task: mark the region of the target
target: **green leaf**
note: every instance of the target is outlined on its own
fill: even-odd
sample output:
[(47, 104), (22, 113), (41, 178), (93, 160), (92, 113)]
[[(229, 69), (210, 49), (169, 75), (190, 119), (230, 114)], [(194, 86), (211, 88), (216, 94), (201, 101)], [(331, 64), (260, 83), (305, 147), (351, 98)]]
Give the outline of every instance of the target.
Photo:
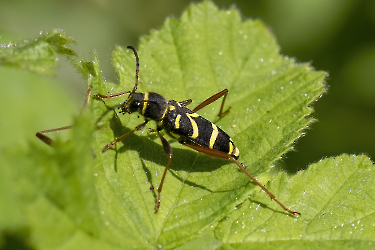
[[(38, 249), (152, 249), (160, 247), (167, 249), (234, 248), (265, 247), (282, 245), (287, 249), (309, 243), (311, 247), (323, 245), (333, 247), (337, 242), (341, 246), (370, 246), (373, 233), (373, 189), (370, 184), (373, 177), (372, 162), (365, 157), (343, 156), (322, 161), (290, 178), (284, 173), (278, 174), (267, 186), (286, 207), (302, 213), (302, 217), (290, 216), (255, 185), (232, 163), (195, 152), (163, 134), (172, 145), (173, 159), (164, 184), (159, 214), (154, 213), (157, 190), (168, 159), (157, 135), (145, 131), (135, 133), (102, 154), (102, 147), (144, 121), (135, 114), (122, 116), (117, 115), (115, 108), (127, 99), (127, 95), (103, 101), (89, 97), (89, 105), (76, 121), (71, 132), (71, 140), (65, 143), (57, 140), (53, 149), (40, 144), (31, 144), (29, 149), (18, 148), (6, 150), (7, 175), (13, 187), (30, 236), (30, 242)], [(190, 7), (182, 14), (180, 20), (168, 19), (161, 28), (142, 38), (139, 46), (140, 66), (140, 82), (138, 91), (155, 91), (170, 99), (180, 101), (192, 98), (191, 108), (225, 88), (229, 89), (225, 107), (231, 107), (230, 113), (221, 119), (216, 118), (221, 102), (215, 102), (198, 113), (214, 122), (230, 135), (240, 151), (240, 160), (263, 184), (268, 181), (270, 172), (276, 163), (292, 146), (294, 142), (312, 122), (310, 105), (324, 92), (325, 72), (316, 72), (307, 64), (300, 64), (280, 54), (275, 39), (262, 22), (249, 20), (243, 21), (237, 10), (220, 11), (213, 3), (207, 1)], [(113, 53), (113, 64), (119, 75), (119, 84), (103, 81), (96, 54), (92, 62), (70, 58), (73, 64), (87, 80), (93, 94), (116, 93), (134, 89), (135, 59), (132, 51), (118, 47)], [(93, 133), (95, 123), (98, 127)]]
[[(55, 77), (47, 77), (24, 71), (17, 69), (6, 67), (0, 67), (0, 91), (3, 95), (0, 99), (0, 117), (3, 117), (4, 121), (1, 125), (0, 134), (0, 148), (7, 148), (14, 145), (22, 145), (27, 146), (29, 140), (36, 139), (35, 134), (39, 130), (65, 126), (72, 124), (72, 114), (79, 114), (79, 108), (83, 105), (76, 103), (71, 93), (67, 93), (63, 87), (61, 81)], [(62, 135), (68, 135), (64, 131)]]
[(245, 202), (225, 220), (221, 221), (215, 229), (216, 237), (222, 239), (223, 243), (222, 248), (239, 249), (270, 249), (281, 248), (296, 249), (307, 248), (311, 249), (320, 248), (345, 249), (373, 249), (375, 230), (374, 222), (375, 218), (375, 188), (372, 184), (375, 180), (373, 162), (366, 156), (353, 156), (343, 155), (333, 158), (327, 158), (309, 166), (308, 171), (301, 171), (296, 175), (287, 180), (286, 175), (282, 173), (277, 176), (268, 187), (274, 189), (281, 186), (279, 197), (293, 197), (292, 201), (302, 213), (302, 217), (293, 219), (281, 213), (270, 211), (269, 207), (275, 207), (271, 202), (264, 199), (264, 192), (259, 192)]
[(27, 150), (20, 147), (5, 150), (6, 161), (12, 174), (12, 178), (15, 196), (22, 202), (21, 207), (31, 230), (34, 244), (45, 249), (52, 248), (77, 234), (83, 232), (94, 236), (98, 234), (99, 223), (97, 219), (99, 214), (93, 176), (92, 159), (90, 149), (93, 127), (93, 120), (88, 117), (88, 112), (83, 112), (81, 117), (77, 119), (71, 132), (72, 141), (63, 144), (59, 139), (55, 142), (53, 150), (41, 144), (32, 144)]
[(51, 32), (41, 35), (35, 39), (22, 42), (18, 44), (14, 43), (4, 44), (0, 45), (0, 65), (9, 66), (27, 70), (41, 74), (51, 74), (54, 72), (50, 69), (56, 66), (58, 57), (59, 55), (76, 56), (76, 52), (70, 47), (68, 45), (75, 42), (72, 38), (66, 37), (63, 31), (56, 29)]
[[(323, 93), (325, 72), (313, 72), (308, 64), (298, 64), (286, 57), (281, 56), (275, 41), (265, 25), (258, 21), (242, 21), (238, 10), (219, 11), (210, 1), (197, 5), (193, 5), (183, 13), (180, 20), (168, 19), (160, 30), (152, 31), (150, 36), (142, 37), (139, 49), (141, 82), (138, 91), (155, 91), (169, 99), (182, 100), (193, 99), (195, 105), (225, 88), (229, 89), (226, 105), (231, 107), (230, 113), (221, 120), (215, 119), (221, 102), (214, 103), (198, 113), (213, 121), (231, 136), (241, 152), (240, 161), (245, 163), (251, 173), (258, 174), (267, 171), (290, 147), (312, 120), (307, 118), (312, 110), (307, 106)], [(254, 184), (230, 162), (197, 153), (172, 141), (173, 155), (171, 170), (167, 174), (163, 189), (159, 214), (153, 214), (156, 194), (167, 159), (162, 146), (156, 135), (145, 132), (132, 135), (105, 153), (101, 153), (102, 147), (144, 121), (136, 114), (118, 117), (109, 111), (99, 123), (100, 129), (94, 134), (98, 168), (102, 171), (98, 176), (105, 176), (102, 187), (108, 185), (106, 197), (116, 197), (116, 201), (123, 205), (120, 211), (116, 210), (120, 221), (136, 221), (136, 224), (127, 226), (125, 234), (141, 241), (145, 240), (151, 244), (172, 248), (201, 236), (202, 230), (215, 224), (247, 198), (254, 188)], [(107, 83), (92, 90), (101, 94), (115, 93), (132, 89), (134, 85), (135, 61), (132, 51), (117, 47), (113, 54), (115, 68), (119, 74), (120, 85)], [(126, 100), (126, 96), (108, 100), (105, 105), (99, 101), (93, 101), (92, 106), (95, 112), (104, 113), (111, 107)], [(294, 203), (284, 198), (282, 202), (298, 211)], [(151, 186), (155, 187), (155, 191), (150, 191)]]

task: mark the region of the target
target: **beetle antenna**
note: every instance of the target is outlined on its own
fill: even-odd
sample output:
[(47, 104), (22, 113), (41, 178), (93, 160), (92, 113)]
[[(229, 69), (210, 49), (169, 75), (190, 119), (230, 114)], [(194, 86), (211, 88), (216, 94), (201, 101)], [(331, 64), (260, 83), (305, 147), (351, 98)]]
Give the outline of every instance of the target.
[(135, 85), (132, 92), (133, 93), (137, 90), (138, 82), (139, 66), (139, 59), (138, 54), (136, 50), (133, 46), (129, 46), (126, 48), (133, 50), (135, 58), (136, 58), (136, 70), (135, 81)]

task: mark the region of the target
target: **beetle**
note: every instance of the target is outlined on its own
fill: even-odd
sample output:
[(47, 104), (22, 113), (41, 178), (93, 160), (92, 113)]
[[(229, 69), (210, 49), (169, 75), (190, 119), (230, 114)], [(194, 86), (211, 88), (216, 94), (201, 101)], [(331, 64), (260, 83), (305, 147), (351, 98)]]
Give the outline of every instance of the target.
[[(244, 165), (238, 162), (239, 154), (239, 150), (235, 145), (232, 139), (221, 129), (213, 123), (199, 115), (196, 112), (219, 99), (223, 97), (220, 109), (218, 116), (221, 117), (229, 112), (229, 109), (223, 111), (224, 105), (228, 90), (226, 89), (208, 98), (192, 110), (186, 107), (193, 101), (191, 99), (178, 102), (174, 100), (167, 101), (162, 95), (154, 92), (146, 92), (142, 93), (136, 92), (138, 87), (139, 69), (139, 57), (135, 48), (131, 46), (126, 47), (133, 51), (136, 61), (135, 85), (131, 91), (126, 91), (110, 95), (95, 94), (94, 97), (102, 100), (121, 96), (129, 94), (125, 102), (119, 106), (122, 114), (138, 112), (145, 120), (131, 131), (124, 134), (109, 143), (103, 147), (102, 152), (104, 152), (133, 133), (144, 129), (146, 125), (149, 121), (155, 121), (157, 125), (156, 130), (151, 129), (151, 132), (156, 132), (162, 143), (163, 147), (168, 159), (160, 184), (157, 190), (158, 194), (155, 206), (155, 214), (159, 210), (161, 202), (161, 194), (166, 175), (171, 163), (173, 155), (172, 150), (170, 145), (160, 132), (163, 130), (181, 144), (208, 155), (229, 160), (236, 164), (242, 172), (248, 176), (251, 180), (265, 191), (269, 195), (271, 199), (278, 203), (284, 210), (293, 215), (301, 213), (289, 209), (279, 201), (276, 197), (245, 169)], [(46, 139), (44, 133), (70, 128), (70, 126), (62, 128), (38, 132), (37, 135), (41, 140), (50, 145), (50, 138)], [(90, 95), (89, 91), (85, 98)]]

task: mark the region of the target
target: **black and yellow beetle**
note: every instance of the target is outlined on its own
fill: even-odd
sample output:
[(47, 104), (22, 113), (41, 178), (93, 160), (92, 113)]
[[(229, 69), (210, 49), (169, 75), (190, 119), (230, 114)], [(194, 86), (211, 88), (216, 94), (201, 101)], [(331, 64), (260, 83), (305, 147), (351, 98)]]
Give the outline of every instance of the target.
[[(130, 46), (126, 48), (133, 50), (136, 60), (136, 68), (135, 85), (132, 91), (127, 91), (106, 96), (99, 94), (94, 95), (94, 97), (102, 99), (118, 97), (129, 93), (128, 99), (120, 106), (121, 114), (137, 112), (145, 118), (145, 121), (137, 126), (132, 130), (104, 146), (103, 153), (118, 142), (123, 140), (131, 134), (144, 128), (149, 121), (155, 121), (157, 125), (157, 129), (152, 131), (157, 133), (161, 141), (168, 158), (168, 161), (162, 177), (161, 182), (157, 190), (158, 194), (157, 200), (155, 206), (155, 212), (158, 212), (161, 201), (161, 193), (166, 174), (171, 163), (172, 157), (172, 150), (166, 139), (161, 135), (160, 131), (165, 130), (171, 137), (176, 138), (178, 142), (195, 150), (215, 157), (224, 158), (232, 161), (255, 183), (259, 186), (286, 211), (294, 215), (299, 213), (289, 209), (276, 199), (274, 195), (259, 182), (249, 173), (246, 170), (242, 164), (237, 161), (239, 157), (239, 151), (230, 137), (222, 130), (213, 123), (202, 117), (195, 112), (212, 103), (223, 96), (223, 99), (218, 116), (220, 117), (230, 111), (229, 110), (223, 111), (225, 99), (228, 93), (226, 89), (208, 98), (192, 110), (185, 107), (193, 101), (191, 99), (179, 102), (172, 100), (168, 101), (161, 95), (153, 92), (137, 93), (139, 65), (139, 57), (134, 47)], [(52, 140), (43, 134), (45, 133), (70, 128), (70, 126), (62, 128), (38, 132), (37, 135), (41, 140), (50, 145), (52, 144)]]

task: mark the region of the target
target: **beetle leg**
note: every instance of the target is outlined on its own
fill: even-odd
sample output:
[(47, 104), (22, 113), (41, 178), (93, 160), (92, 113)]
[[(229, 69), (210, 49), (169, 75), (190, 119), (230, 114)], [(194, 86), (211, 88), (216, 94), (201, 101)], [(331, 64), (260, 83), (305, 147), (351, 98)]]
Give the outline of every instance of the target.
[(162, 189), (166, 174), (169, 168), (172, 158), (173, 154), (170, 145), (164, 137), (160, 134), (159, 129), (157, 132), (160, 139), (162, 143), (164, 149), (167, 155), (168, 159), (168, 161), (163, 174), (160, 184), (157, 190), (158, 191), (158, 195), (157, 200), (155, 206), (155, 213), (157, 213), (160, 207), (161, 199), (161, 193)]
[(221, 117), (229, 112), (230, 107), (225, 111), (223, 112), (224, 103), (227, 95), (228, 93), (228, 89), (224, 89), (224, 90), (210, 97), (204, 101), (195, 108), (194, 107), (193, 112), (196, 112), (201, 109), (214, 102), (221, 97), (224, 96), (223, 99), (218, 116)]
[[(63, 130), (69, 129), (73, 126), (66, 126), (62, 127), (53, 129), (46, 130), (37, 132), (36, 135), (39, 139), (45, 143), (50, 146), (53, 146), (54, 141), (50, 138), (48, 136), (44, 135), (46, 133), (55, 132)], [(81, 110), (81, 114), (83, 109), (84, 110), (87, 106), (89, 101), (92, 88), (90, 87), (89, 87), (86, 93), (85, 97), (85, 101), (83, 106)]]
[(126, 133), (119, 137), (115, 140), (109, 143), (103, 147), (102, 152), (108, 151), (107, 150), (118, 142), (122, 141), (123, 140), (130, 135), (135, 132), (138, 131), (142, 130), (148, 122), (148, 121), (143, 122), (145, 123), (140, 124), (133, 129), (132, 131)]
[(301, 216), (301, 213), (294, 211), (293, 211), (289, 209), (283, 204), (266, 188), (252, 175), (246, 170), (242, 164), (237, 161), (234, 157), (226, 153), (216, 150), (205, 147), (200, 146), (196, 144), (192, 144), (191, 142), (187, 141), (182, 141), (184, 142), (180, 142), (180, 143), (193, 149), (199, 152), (216, 157), (223, 158), (230, 160), (238, 166), (242, 172), (246, 174), (253, 182), (261, 188), (268, 194), (270, 198), (279, 204), (284, 210), (293, 215), (297, 214)]

